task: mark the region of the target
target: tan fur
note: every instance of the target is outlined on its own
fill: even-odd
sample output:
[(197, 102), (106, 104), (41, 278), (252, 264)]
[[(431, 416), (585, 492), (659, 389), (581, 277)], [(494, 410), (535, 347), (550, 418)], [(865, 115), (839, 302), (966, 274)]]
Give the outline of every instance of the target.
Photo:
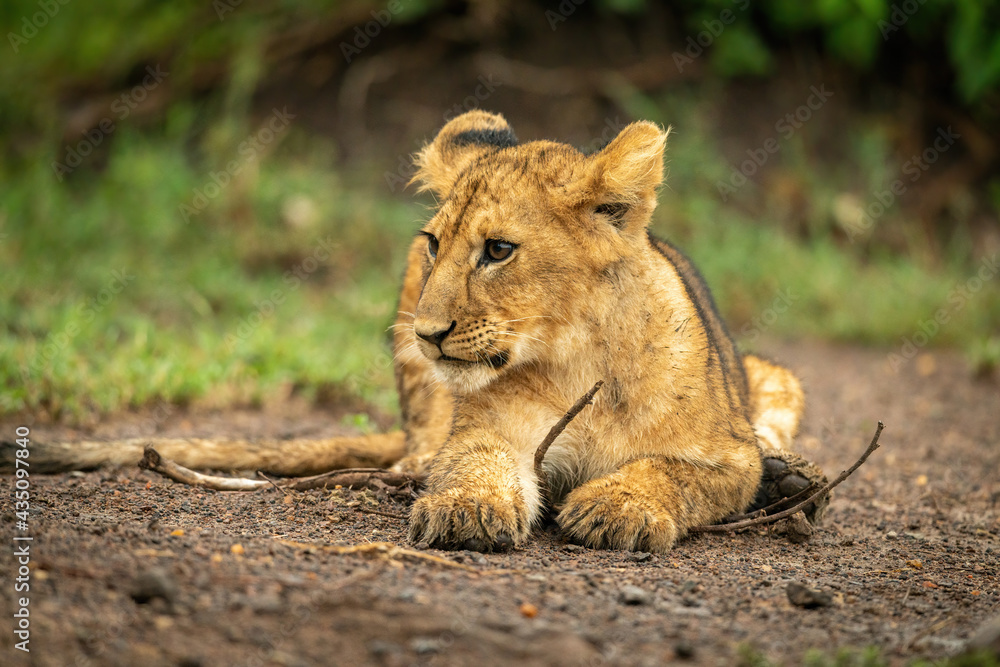
[[(646, 232), (662, 177), (666, 133), (648, 122), (630, 125), (600, 153), (587, 157), (565, 145), (545, 141), (513, 146), (496, 136), (503, 118), (478, 112), (452, 120), (421, 154), (416, 179), (440, 198), (439, 210), (412, 244), (395, 340), (403, 413), (419, 415), (421, 424), (453, 423), (450, 433), (410, 439), (411, 455), (396, 467), (431, 471), (427, 493), (416, 502), (411, 520), (411, 538), (444, 547), (498, 548), (523, 543), (544, 510), (531, 461), (536, 447), (553, 423), (599, 378), (608, 384), (595, 401), (553, 444), (545, 463), (559, 509), (557, 520), (567, 536), (588, 546), (665, 551), (692, 525), (712, 522), (748, 506), (762, 479), (759, 436), (771, 451), (791, 444), (802, 410), (801, 388), (789, 371), (752, 357), (741, 360), (691, 264), (673, 248), (650, 239)], [(517, 246), (509, 259), (484, 264), (486, 244), (495, 239)], [(448, 331), (439, 346), (415, 335)], [(436, 241), (436, 257), (431, 257), (430, 238)], [(453, 401), (450, 414), (440, 411)]]
[[(748, 506), (761, 485), (761, 452), (782, 457), (795, 435), (804, 404), (801, 387), (790, 371), (752, 356), (740, 357), (716, 312), (707, 289), (686, 256), (646, 233), (662, 178), (666, 131), (647, 121), (629, 125), (605, 149), (588, 157), (567, 145), (546, 141), (518, 144), (503, 117), (476, 110), (450, 121), (418, 156), (415, 181), (438, 198), (438, 209), (410, 247), (394, 335), (397, 380), (405, 434), (383, 436), (274, 444), (184, 442), (162, 453), (192, 467), (260, 468), (287, 474), (313, 473), (342, 465), (395, 465), (395, 469), (430, 473), (425, 494), (413, 505), (410, 538), (445, 548), (495, 549), (523, 543), (547, 510), (532, 465), (533, 453), (548, 430), (597, 379), (606, 383), (594, 402), (556, 440), (544, 461), (559, 525), (569, 539), (594, 547), (667, 551), (692, 525), (710, 523)], [(32, 457), (80, 465), (140, 458), (135, 441), (101, 457), (94, 446), (33, 451)], [(512, 251), (499, 261), (488, 261), (490, 247)]]

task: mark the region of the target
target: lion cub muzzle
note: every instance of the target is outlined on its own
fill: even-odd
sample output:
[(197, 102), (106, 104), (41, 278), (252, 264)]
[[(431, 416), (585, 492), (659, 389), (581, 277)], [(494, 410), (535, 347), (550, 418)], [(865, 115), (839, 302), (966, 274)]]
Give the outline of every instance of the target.
[(506, 365), (510, 358), (510, 352), (502, 340), (506, 332), (488, 322), (486, 317), (461, 326), (454, 320), (446, 327), (431, 321), (422, 321), (418, 319), (414, 324), (414, 333), (418, 340), (418, 345), (425, 356), (433, 362), (450, 363), (482, 364), (491, 368), (499, 369)]

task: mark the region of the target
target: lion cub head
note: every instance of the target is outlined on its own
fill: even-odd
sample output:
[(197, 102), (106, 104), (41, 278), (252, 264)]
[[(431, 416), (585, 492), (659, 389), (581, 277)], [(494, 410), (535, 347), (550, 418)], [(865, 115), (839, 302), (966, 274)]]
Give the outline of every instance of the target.
[(522, 365), (569, 364), (588, 344), (586, 326), (599, 326), (614, 314), (622, 279), (635, 277), (629, 260), (649, 251), (646, 227), (656, 204), (656, 190), (663, 178), (663, 154), (667, 133), (655, 124), (639, 121), (628, 126), (601, 151), (588, 156), (565, 144), (543, 141), (520, 144), (501, 115), (475, 111), (452, 119), (416, 157), (418, 170), (413, 180), (436, 195), (439, 209), (422, 230), (422, 289), (414, 315), (413, 330), (419, 350), (431, 361), (438, 377), (457, 393), (475, 391)]

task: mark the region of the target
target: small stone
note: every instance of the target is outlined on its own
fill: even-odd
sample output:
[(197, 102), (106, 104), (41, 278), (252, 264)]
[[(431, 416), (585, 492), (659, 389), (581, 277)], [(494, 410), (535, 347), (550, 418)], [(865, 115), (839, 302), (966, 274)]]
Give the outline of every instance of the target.
[(416, 637), (409, 642), (409, 647), (419, 655), (423, 655), (440, 652), (442, 645), (441, 640), (427, 637)]
[(378, 639), (374, 639), (367, 643), (367, 648), (370, 653), (375, 656), (384, 656), (401, 653), (402, 651), (402, 647), (394, 642)]
[(177, 584), (169, 573), (159, 568), (151, 568), (139, 574), (133, 582), (130, 591), (130, 595), (134, 601), (140, 604), (148, 603), (154, 599), (159, 598), (172, 603), (177, 595)]
[(644, 605), (649, 603), (651, 599), (651, 595), (643, 589), (633, 585), (626, 585), (621, 588), (619, 596), (620, 602), (627, 605)]
[(686, 660), (693, 658), (695, 653), (694, 646), (687, 641), (681, 640), (674, 646), (674, 651), (677, 658)]
[(647, 552), (640, 552), (631, 552), (627, 554), (626, 559), (637, 562), (644, 562), (648, 561), (652, 559), (652, 554)]
[(792, 543), (799, 544), (804, 543), (810, 540), (814, 532), (813, 526), (809, 522), (803, 512), (799, 511), (785, 519), (779, 521), (775, 528), (777, 533), (785, 535)]
[(823, 590), (810, 588), (798, 582), (789, 582), (786, 587), (786, 593), (789, 600), (794, 605), (808, 609), (831, 606), (833, 602), (831, 594)]
[(582, 546), (574, 544), (564, 544), (561, 549), (564, 551), (574, 553), (582, 552), (586, 549)]
[(399, 591), (396, 597), (397, 600), (405, 602), (411, 602), (415, 601), (417, 597), (419, 592), (417, 589), (410, 587), (403, 589)]
[(250, 606), (256, 613), (263, 614), (274, 614), (281, 613), (284, 607), (283, 603), (279, 595), (275, 594), (263, 594), (250, 599)]

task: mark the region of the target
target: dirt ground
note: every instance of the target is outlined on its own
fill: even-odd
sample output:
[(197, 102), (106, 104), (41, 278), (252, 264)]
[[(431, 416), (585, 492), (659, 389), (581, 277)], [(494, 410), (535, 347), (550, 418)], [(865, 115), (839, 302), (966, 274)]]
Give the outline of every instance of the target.
[[(878, 418), (886, 423), (881, 449), (839, 489), (823, 524), (807, 544), (794, 544), (763, 529), (732, 535), (700, 535), (685, 540), (666, 556), (597, 551), (564, 544), (551, 528), (539, 530), (526, 548), (498, 555), (429, 550), (413, 554), (369, 548), (353, 554), (334, 553), (321, 545), (406, 544), (404, 505), (366, 491), (218, 493), (182, 486), (137, 468), (30, 477), (31, 503), (27, 532), (16, 532), (12, 502), (4, 503), (4, 533), (33, 537), (0, 550), (3, 577), (0, 649), (4, 665), (493, 665), (659, 665), (676, 658), (696, 664), (730, 665), (762, 656), (781, 664), (798, 665), (812, 649), (833, 657), (839, 649), (878, 646), (889, 664), (960, 654), (977, 629), (1000, 613), (1000, 391), (995, 381), (972, 380), (961, 359), (938, 351), (912, 359), (895, 374), (886, 368), (886, 351), (810, 343), (770, 344), (764, 351), (799, 371), (809, 392), (809, 412), (798, 447), (832, 475), (851, 464), (868, 443)], [(32, 439), (150, 434), (324, 435), (339, 431), (328, 413), (292, 403), (254, 411), (205, 414), (127, 415), (108, 420), (85, 433), (56, 425), (33, 425)], [(832, 605), (808, 610), (790, 603), (785, 585), (794, 580), (830, 593)], [(30, 654), (16, 650), (12, 623), (18, 597), (30, 599)], [(30, 593), (14, 593), (15, 548), (30, 544)], [(20, 424), (2, 423), (0, 435), (9, 441)], [(8, 500), (14, 479), (2, 478)]]

